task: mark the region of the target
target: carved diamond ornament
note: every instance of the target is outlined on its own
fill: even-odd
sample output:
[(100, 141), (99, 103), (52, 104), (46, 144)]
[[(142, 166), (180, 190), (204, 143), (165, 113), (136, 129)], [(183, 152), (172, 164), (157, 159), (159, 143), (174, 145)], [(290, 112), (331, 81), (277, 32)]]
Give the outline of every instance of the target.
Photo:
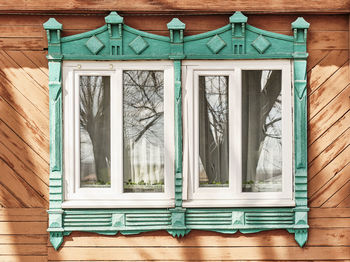
[(92, 36), (85, 44), (88, 49), (94, 54), (97, 54), (104, 46), (104, 45), (96, 36)]
[(252, 42), (251, 46), (252, 45), (259, 53), (263, 54), (271, 45), (271, 44), (264, 36), (260, 35)]
[(133, 41), (129, 43), (129, 45), (133, 51), (137, 54), (141, 54), (149, 45), (141, 36), (137, 36)]
[(220, 36), (216, 35), (214, 37), (210, 39), (207, 43), (208, 48), (214, 53), (217, 54), (220, 50), (226, 46), (226, 43)]

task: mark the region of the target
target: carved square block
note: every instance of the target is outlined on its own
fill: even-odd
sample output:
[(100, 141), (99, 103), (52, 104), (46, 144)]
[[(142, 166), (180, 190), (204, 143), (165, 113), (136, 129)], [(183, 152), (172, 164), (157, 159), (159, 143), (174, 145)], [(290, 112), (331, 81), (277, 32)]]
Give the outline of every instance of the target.
[(220, 36), (216, 35), (214, 37), (210, 39), (207, 43), (208, 48), (214, 53), (217, 54), (220, 50), (226, 46), (226, 43)]
[(97, 54), (104, 46), (104, 45), (96, 36), (92, 36), (85, 44), (88, 49), (94, 54)]
[(149, 45), (141, 36), (137, 36), (133, 41), (129, 43), (129, 45), (133, 51), (137, 54), (141, 54)]
[(112, 226), (115, 227), (124, 227), (125, 225), (125, 215), (123, 214), (112, 214)]

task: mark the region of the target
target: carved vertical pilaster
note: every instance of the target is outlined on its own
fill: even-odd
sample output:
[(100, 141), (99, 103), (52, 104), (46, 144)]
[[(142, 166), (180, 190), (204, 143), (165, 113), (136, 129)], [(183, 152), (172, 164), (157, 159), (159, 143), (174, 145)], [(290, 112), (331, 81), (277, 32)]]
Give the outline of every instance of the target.
[(296, 205), (298, 206), (307, 207), (307, 93), (307, 60), (308, 54), (306, 51), (307, 29), (309, 25), (303, 18), (299, 17), (296, 21), (292, 23), (292, 26), (294, 38), (294, 51), (293, 55), (294, 59), (294, 125), (295, 147), (295, 191)]
[(182, 138), (182, 97), (181, 74), (181, 60), (174, 60), (174, 70), (175, 78), (174, 76), (175, 81), (174, 86), (175, 84), (175, 116), (174, 114), (175, 122), (175, 182), (175, 207), (182, 208), (182, 191), (183, 183), (182, 178), (183, 180), (182, 171), (182, 145), (183, 147)]
[(111, 12), (106, 18), (105, 16), (105, 21), (107, 25), (109, 34), (110, 48), (110, 55), (114, 55), (118, 56), (119, 55), (123, 55), (123, 17), (119, 16), (117, 12)]
[(49, 208), (48, 212), (49, 216), (49, 223), (50, 241), (56, 250), (61, 244), (63, 240), (63, 211), (62, 209), (63, 193), (62, 147), (63, 149), (62, 140), (62, 88), (61, 69), (62, 71), (61, 35), (62, 25), (51, 17), (43, 26), (47, 33), (48, 45), (49, 77), (49, 99), (50, 121), (50, 166), (49, 189)]
[(239, 11), (237, 11), (230, 17), (230, 21), (232, 28), (232, 53), (236, 55), (246, 54), (246, 46), (245, 33), (246, 25), (248, 18), (245, 16)]
[(167, 24), (167, 26), (170, 32), (170, 58), (174, 60), (174, 73), (175, 107), (175, 116), (174, 114), (175, 122), (175, 182), (175, 208), (182, 208), (182, 187), (183, 183), (182, 179), (182, 99), (181, 66), (181, 61), (184, 57), (184, 49), (183, 45), (184, 39), (183, 32), (185, 28), (185, 24), (175, 17), (172, 21)]
[(307, 223), (308, 210), (307, 205), (307, 59), (308, 55), (306, 46), (307, 36), (307, 30), (310, 24), (300, 17), (292, 23), (292, 27), (294, 39), (294, 48), (293, 52), (294, 62), (294, 128), (295, 176), (295, 192), (296, 208), (294, 209), (295, 213), (295, 238), (299, 245), (302, 246), (307, 242), (307, 228), (309, 227)]

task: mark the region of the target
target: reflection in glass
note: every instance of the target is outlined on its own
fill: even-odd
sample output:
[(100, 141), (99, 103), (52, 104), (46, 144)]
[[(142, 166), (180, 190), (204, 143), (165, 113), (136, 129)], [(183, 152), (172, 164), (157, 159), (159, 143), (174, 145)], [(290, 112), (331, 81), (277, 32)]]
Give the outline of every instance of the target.
[(282, 192), (282, 103), (281, 88), (281, 70), (244, 70), (242, 73), (242, 151), (243, 182), (242, 187), (243, 192)]
[(80, 187), (110, 187), (110, 102), (110, 76), (80, 76), (79, 81), (80, 111)]
[(163, 71), (156, 71), (137, 70), (133, 71), (123, 71), (123, 119), (124, 147), (123, 158), (124, 192), (164, 192), (164, 110), (163, 106), (164, 96), (164, 75)]
[(228, 162), (228, 154), (229, 150), (228, 141), (228, 76), (199, 76), (199, 183), (200, 187), (228, 187), (229, 181)]

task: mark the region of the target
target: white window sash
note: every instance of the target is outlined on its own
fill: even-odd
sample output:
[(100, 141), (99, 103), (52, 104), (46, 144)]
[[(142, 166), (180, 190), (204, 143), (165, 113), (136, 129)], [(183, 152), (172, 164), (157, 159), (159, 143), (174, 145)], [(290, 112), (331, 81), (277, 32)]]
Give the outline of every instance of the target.
[[(174, 112), (174, 74), (173, 63), (170, 61), (139, 61), (136, 63), (132, 61), (124, 62), (81, 62), (65, 61), (63, 64), (63, 73), (64, 83), (63, 87), (64, 135), (64, 198), (63, 207), (67, 208), (92, 207), (107, 207), (105, 203), (108, 203), (108, 207), (172, 207), (174, 203)], [(123, 193), (123, 92), (123, 70), (160, 70), (164, 72), (164, 192), (160, 193)], [(111, 184), (110, 188), (80, 188), (80, 143), (79, 139), (80, 135), (79, 122), (79, 75), (93, 75), (110, 76), (111, 82), (110, 86), (111, 90), (110, 100), (111, 120)]]
[[(291, 62), (288, 60), (250, 60), (224, 61), (220, 61), (184, 61), (183, 65), (184, 77), (184, 101), (183, 108), (185, 117), (184, 122), (184, 179), (185, 181), (183, 191), (184, 207), (223, 207), (262, 206), (295, 206), (293, 190), (293, 128), (292, 105)], [(242, 87), (241, 74), (241, 70), (282, 70), (282, 148), (283, 152), (282, 161), (282, 192), (242, 192), (242, 152), (241, 148), (242, 134), (242, 118), (241, 91)], [(200, 188), (198, 174), (199, 145), (198, 128), (198, 75), (229, 75), (229, 188), (220, 187), (216, 188)]]

